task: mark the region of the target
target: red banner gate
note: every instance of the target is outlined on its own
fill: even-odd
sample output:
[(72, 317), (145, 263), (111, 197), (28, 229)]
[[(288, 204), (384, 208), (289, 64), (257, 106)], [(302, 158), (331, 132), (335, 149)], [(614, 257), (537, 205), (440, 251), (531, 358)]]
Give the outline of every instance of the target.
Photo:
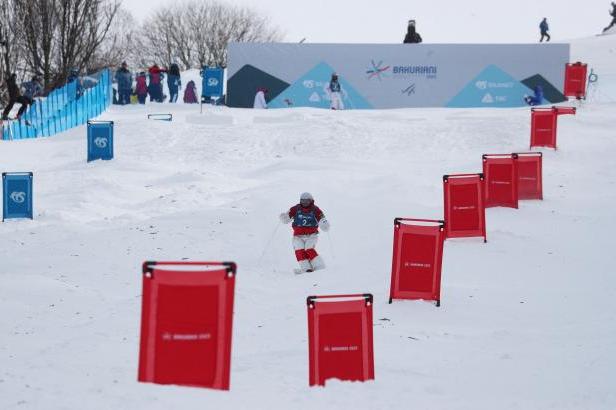
[(482, 174), (460, 174), (456, 175), (443, 175), (444, 195), (445, 230), (446, 238), (473, 237), (483, 237), (485, 242), (487, 242), (487, 237), (485, 223), (485, 213), (483, 187), (484, 178)]
[(394, 239), (389, 304), (394, 299), (419, 299), (436, 301), (436, 305), (440, 307), (441, 273), (444, 236), (444, 221), (403, 218), (395, 218), (394, 223)]
[(364, 381), (374, 379), (373, 336), (372, 330), (373, 326), (372, 308), (373, 298), (371, 294), (354, 295), (311, 296), (307, 298), (308, 312), (309, 344), (309, 386), (319, 385), (324, 386), (327, 379), (333, 378), (352, 381)]
[(503, 207), (518, 208), (518, 187), (517, 164), (517, 154), (484, 154), (482, 158), (483, 162), (484, 185), (485, 199), (485, 207)]
[(587, 65), (580, 62), (577, 62), (573, 64), (570, 63), (566, 64), (565, 72), (564, 97), (572, 97), (578, 99), (586, 99), (587, 70)]
[(571, 114), (575, 114), (577, 110), (573, 107), (554, 107), (550, 108), (531, 108), (531, 138), (530, 147), (547, 147), (555, 149), (557, 148), (556, 139), (557, 141), (557, 119), (558, 115)]
[(143, 267), (143, 283), (141, 335), (138, 381), (143, 382), (183, 385), (229, 390), (233, 306), (236, 265), (231, 262), (144, 262)]
[(520, 200), (543, 199), (542, 184), (542, 152), (533, 152), (531, 153), (517, 153), (518, 158), (517, 162), (518, 174), (518, 196)]

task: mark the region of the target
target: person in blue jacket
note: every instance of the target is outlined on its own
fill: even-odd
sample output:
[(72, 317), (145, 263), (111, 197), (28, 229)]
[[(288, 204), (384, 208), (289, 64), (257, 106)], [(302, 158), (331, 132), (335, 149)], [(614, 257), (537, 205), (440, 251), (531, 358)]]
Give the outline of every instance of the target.
[(548, 37), (547, 38), (546, 42), (550, 42), (551, 37), (548, 32), (549, 31), (549, 27), (547, 22), (547, 18), (544, 17), (540, 24), (540, 29), (541, 35), (540, 42), (543, 42), (544, 38)]
[(127, 63), (123, 62), (120, 68), (115, 72), (115, 78), (117, 82), (118, 88), (118, 101), (120, 105), (130, 104), (130, 97), (132, 93), (132, 82), (133, 80), (131, 72), (128, 69)]
[(544, 102), (544, 94), (541, 85), (536, 85), (534, 88), (534, 96), (525, 96), (525, 100), (528, 105), (533, 106), (542, 105)]

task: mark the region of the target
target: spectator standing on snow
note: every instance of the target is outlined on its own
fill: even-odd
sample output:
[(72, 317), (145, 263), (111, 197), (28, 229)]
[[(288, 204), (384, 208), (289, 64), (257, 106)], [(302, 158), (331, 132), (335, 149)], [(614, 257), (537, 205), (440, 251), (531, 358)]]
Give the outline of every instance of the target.
[(540, 42), (543, 42), (544, 38), (548, 37), (547, 38), (546, 42), (550, 42), (551, 37), (548, 32), (549, 31), (549, 27), (547, 22), (547, 18), (544, 17), (539, 26), (541, 35)]
[(330, 226), (323, 212), (315, 205), (313, 197), (310, 193), (305, 192), (300, 195), (300, 203), (291, 207), (289, 211), (280, 214), (280, 223), (287, 224), (292, 221), (293, 235), (293, 246), (296, 258), (301, 268), (295, 272), (299, 273), (310, 272), (320, 269), (324, 269), (325, 265), (323, 260), (314, 249), (318, 240), (319, 228), (326, 232), (329, 231)]
[(333, 110), (344, 110), (343, 95), (342, 97), (343, 90), (339, 81), (338, 75), (335, 73), (333, 73), (329, 82), (326, 87), (326, 91), (330, 98), (330, 108)]
[(192, 79), (191, 81), (189, 81), (185, 89), (184, 93), (183, 102), (189, 104), (193, 104), (198, 102), (196, 94), (196, 87), (195, 83)]
[(144, 71), (142, 71), (136, 76), (136, 81), (135, 92), (137, 96), (139, 104), (145, 104), (148, 92), (147, 81), (146, 75)]
[(21, 116), (32, 102), (27, 97), (22, 95), (16, 81), (17, 76), (14, 72), (7, 77), (6, 82), (8, 92), (9, 96), (9, 101), (2, 114), (2, 120), (8, 120), (8, 116), (13, 107), (15, 103), (20, 103), (21, 106), (17, 114), (16, 119), (20, 119)]
[(83, 92), (83, 87), (81, 79), (79, 75), (80, 73), (79, 69), (75, 67), (73, 67), (70, 71), (69, 75), (67, 78), (67, 84), (69, 84), (73, 82), (76, 82), (76, 99), (78, 99), (82, 96)]
[(603, 33), (604, 33), (616, 25), (616, 2), (611, 2), (612, 10), (608, 13), (612, 16), (612, 20), (611, 22), (607, 27), (603, 29)]
[(164, 70), (159, 67), (155, 62), (148, 70), (149, 74), (149, 80), (148, 91), (150, 95), (150, 101), (163, 102), (162, 81), (164, 76), (163, 75)]
[(116, 71), (115, 76), (118, 86), (118, 103), (121, 105), (130, 104), (130, 97), (132, 93), (132, 82), (133, 80), (131, 72), (128, 69), (127, 63), (123, 62), (120, 68)]
[(178, 64), (174, 61), (169, 68), (168, 73), (167, 80), (170, 96), (169, 102), (175, 103), (177, 101), (179, 90), (181, 87), (181, 81), (180, 70)]
[(256, 109), (268, 109), (265, 95), (267, 94), (268, 90), (265, 88), (258, 88), (254, 99), (253, 108)]
[(422, 43), (422, 38), (419, 33), (417, 33), (415, 24), (415, 20), (410, 20), (408, 24), (407, 31), (403, 43), (408, 44), (413, 44)]

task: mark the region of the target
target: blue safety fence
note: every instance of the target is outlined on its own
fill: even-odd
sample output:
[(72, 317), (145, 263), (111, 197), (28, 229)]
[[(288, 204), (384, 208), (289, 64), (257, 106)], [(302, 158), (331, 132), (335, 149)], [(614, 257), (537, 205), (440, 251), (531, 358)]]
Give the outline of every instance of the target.
[(94, 75), (81, 78), (51, 92), (45, 98), (37, 99), (22, 116), (20, 120), (5, 121), (2, 128), (2, 140), (12, 140), (52, 136), (56, 134), (77, 126), (85, 124), (91, 119), (103, 113), (111, 104), (111, 74), (109, 70), (104, 70)]

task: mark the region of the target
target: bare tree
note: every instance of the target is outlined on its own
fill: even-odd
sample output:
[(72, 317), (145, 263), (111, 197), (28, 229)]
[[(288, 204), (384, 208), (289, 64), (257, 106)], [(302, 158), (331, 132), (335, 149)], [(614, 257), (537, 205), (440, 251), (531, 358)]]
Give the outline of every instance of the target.
[(0, 91), (0, 102), (3, 106), (8, 100), (8, 95), (6, 87), (4, 87), (8, 75), (13, 72), (22, 72), (19, 66), (21, 54), (21, 50), (16, 40), (17, 32), (13, 29), (15, 21), (15, 15), (14, 11), (16, 0), (0, 0)]
[(197, 1), (193, 0), (182, 3), (178, 6), (161, 8), (145, 22), (141, 34), (140, 47), (143, 65), (154, 61), (168, 66), (175, 58), (186, 68), (208, 65), (225, 66), (227, 57), (227, 47), (230, 42), (258, 41), (262, 42), (277, 41), (282, 37), (280, 31), (270, 23), (268, 18), (260, 15), (252, 9), (234, 6), (215, 0)]
[(120, 7), (119, 0), (15, 0), (15, 26), (23, 30), (21, 43), (23, 47), (26, 61), (29, 71), (42, 73), (46, 89), (56, 85), (64, 83), (71, 68), (88, 69), (89, 65), (107, 37), (112, 23)]
[(113, 67), (118, 66), (124, 61), (128, 61), (131, 67), (137, 62), (130, 57), (139, 55), (139, 44), (138, 40), (139, 34), (139, 27), (131, 13), (121, 7), (112, 22), (107, 35), (97, 50), (92, 57), (87, 63), (87, 70), (91, 72), (99, 70), (106, 67)]

